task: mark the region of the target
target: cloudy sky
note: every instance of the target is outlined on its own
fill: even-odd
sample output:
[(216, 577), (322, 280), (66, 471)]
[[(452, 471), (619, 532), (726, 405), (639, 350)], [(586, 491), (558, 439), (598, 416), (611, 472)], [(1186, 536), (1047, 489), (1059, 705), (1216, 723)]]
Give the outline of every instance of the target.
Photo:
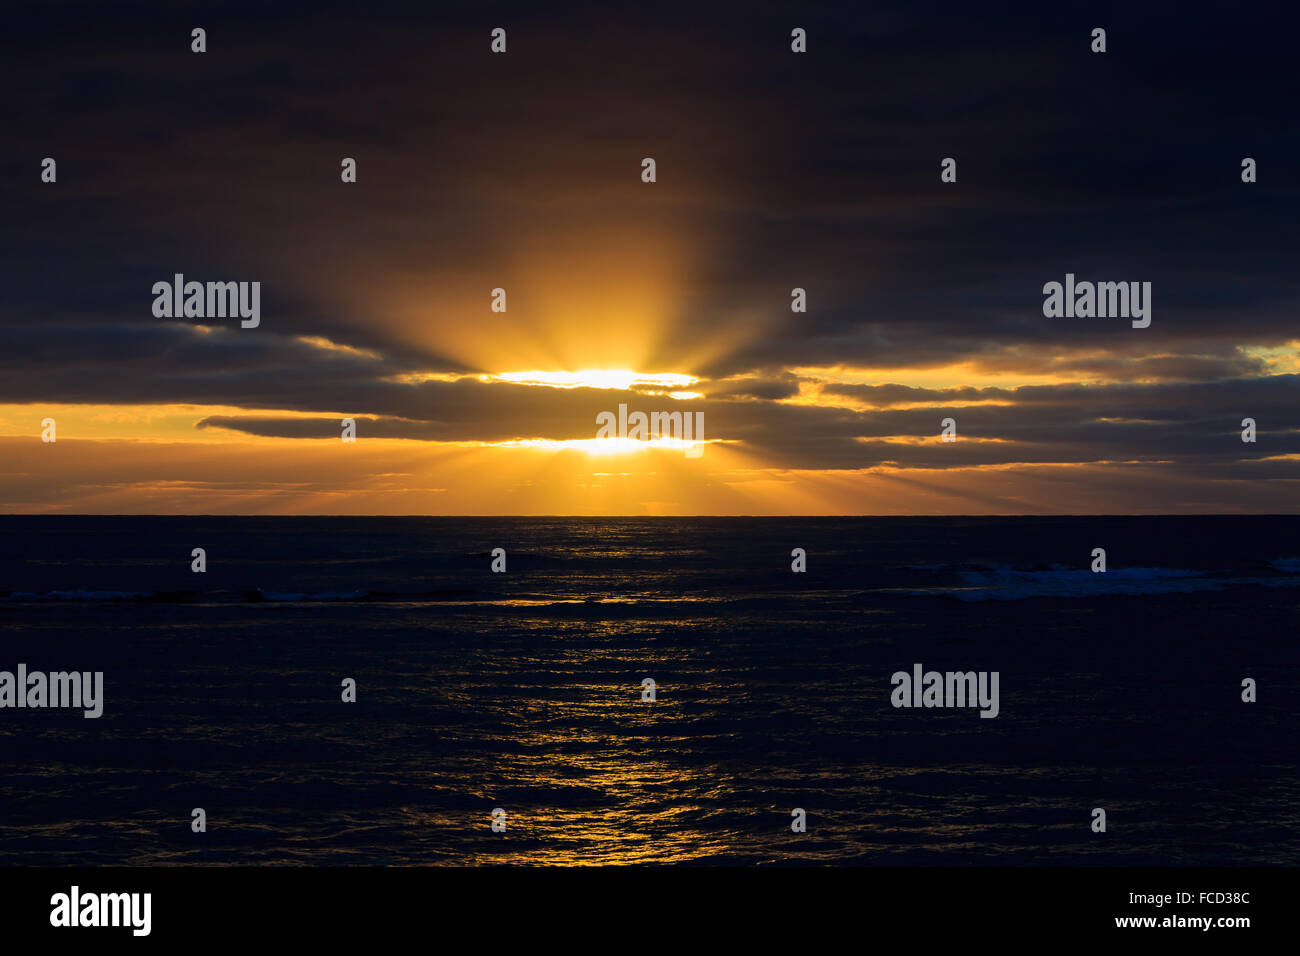
[[(1007, 4), (687, 4), (353, 4), (68, 4), (53, 2), (9, 15), (0, 53), (5, 64), (0, 314), (0, 512), (589, 514), (1297, 512), (1300, 506), (1300, 144), (1293, 34), (1270, 9), (1221, 4), (1052, 4), (1049, 13)], [(236, 318), (155, 318), (152, 287), (179, 272), (188, 280), (261, 282), (261, 325), (245, 330)], [(1044, 283), (1081, 280), (1151, 282), (1151, 327), (1136, 330), (1126, 318), (1044, 318)], [(629, 410), (703, 412), (705, 443), (694, 458), (672, 443), (597, 442), (597, 414)], [(507, 53), (490, 53), (492, 28), (507, 30)], [(1107, 29), (1107, 53), (1090, 52), (1092, 28)], [(957, 183), (940, 182), (942, 158), (957, 159)], [(1258, 161), (1258, 183), (1241, 182), (1242, 158)], [(356, 158), (357, 183), (340, 182), (342, 158)], [(207, 30), (207, 53), (190, 52), (192, 28)], [(793, 28), (807, 30), (807, 54), (790, 51)], [(357, 442), (340, 440), (341, 418), (357, 420)], [(1258, 422), (1258, 442), (1241, 442), (1244, 417)], [(57, 182), (41, 182), (43, 158), (57, 160)], [(642, 158), (655, 158), (657, 182), (642, 183)], [(942, 419), (956, 420), (957, 442), (940, 441)], [(806, 289), (807, 312), (791, 312), (793, 288)], [(55, 419), (57, 442), (40, 441), (44, 418)], [(491, 311), (494, 288), (506, 289), (506, 312)]]

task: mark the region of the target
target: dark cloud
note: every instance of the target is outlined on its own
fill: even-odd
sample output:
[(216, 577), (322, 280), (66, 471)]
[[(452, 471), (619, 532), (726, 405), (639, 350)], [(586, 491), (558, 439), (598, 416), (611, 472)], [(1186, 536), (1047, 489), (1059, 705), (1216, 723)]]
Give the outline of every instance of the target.
[[(336, 413), (370, 417), (368, 434), (455, 441), (590, 437), (595, 414), (624, 402), (649, 409), (702, 408), (711, 436), (737, 441), (781, 468), (862, 468), (892, 462), (926, 469), (1021, 462), (1176, 461), (1209, 477), (1218, 467), (1289, 479), (1296, 447), (1296, 377), (1275, 372), (1258, 352), (1297, 340), (1299, 195), (1290, 170), (1299, 151), (1291, 32), (1264, 10), (1160, 4), (1090, 10), (814, 3), (761, 9), (746, 4), (565, 7), (488, 3), (455, 10), (383, 2), (280, 9), (262, 3), (55, 5), (11, 13), (3, 46), (6, 139), (0, 188), (7, 281), (0, 289), (0, 402), (196, 403), (313, 414), (321, 418), (207, 418), (203, 426), (300, 437), (337, 432)], [(558, 356), (566, 333), (582, 343), (617, 334), (624, 310), (654, 327), (643, 370), (693, 372), (705, 399), (681, 404), (639, 392), (540, 389), (473, 380), (398, 384), (402, 373), (500, 372), (485, 357), (506, 340)], [(202, 333), (150, 316), (152, 283), (179, 271), (194, 278), (262, 281), (263, 327)], [(824, 394), (868, 409), (796, 406), (800, 368), (936, 369), (964, 362), (980, 374), (1043, 376), (1106, 384), (952, 389), (819, 383)], [(1041, 286), (1064, 276), (1153, 282), (1153, 324), (1139, 331), (1123, 320), (1043, 318)], [(945, 403), (1007, 402), (952, 409), (965, 440), (954, 446), (881, 441), (894, 436), (935, 436)], [(1244, 415), (1260, 420), (1261, 442), (1246, 446), (1233, 437)], [(487, 314), (487, 291), (510, 289), (508, 317)], [(511, 52), (490, 57), (487, 30), (507, 26)], [(340, 157), (359, 158), (359, 184), (338, 184)], [(1106, 25), (1111, 53), (1089, 54), (1088, 32)], [(809, 54), (787, 52), (792, 25), (809, 30)], [(192, 26), (208, 28), (209, 54), (187, 52)], [(298, 337), (323, 337), (374, 356), (317, 348)], [(60, 182), (40, 184), (38, 162), (56, 156)], [(958, 158), (958, 184), (939, 182), (939, 159)], [(1258, 158), (1260, 182), (1241, 184), (1239, 161)], [(639, 161), (657, 158), (659, 183), (639, 183)], [(807, 289), (809, 312), (789, 312), (792, 287)], [(664, 302), (646, 307), (643, 288), (663, 290)]]
[[(1176, 462), (1189, 469), (1207, 465), (1256, 463), (1275, 458), (1279, 461), (1254, 475), (1300, 478), (1300, 432), (1293, 420), (1299, 378), (1290, 375), (1265, 379), (1198, 384), (1117, 386), (1103, 389), (1069, 386), (1038, 386), (1015, 389), (929, 390), (888, 386), (854, 389), (855, 394), (910, 406), (861, 412), (846, 408), (707, 399), (679, 402), (612, 390), (548, 389), (474, 382), (430, 383), (416, 387), (419, 398), (405, 404), (436, 409), (437, 419), (384, 416), (357, 424), (360, 436), (422, 440), (503, 442), (524, 438), (569, 440), (593, 438), (596, 414), (626, 403), (631, 411), (702, 411), (707, 438), (740, 443), (774, 468), (859, 470), (883, 465), (932, 469), (1029, 463)], [(199, 427), (232, 429), (256, 435), (296, 438), (338, 438), (339, 419), (210, 416)], [(945, 444), (938, 439), (942, 417), (957, 421), (958, 442)], [(1259, 441), (1247, 444), (1240, 440), (1242, 418), (1256, 418)], [(947, 407), (944, 399), (966, 401), (997, 398), (1008, 404)]]

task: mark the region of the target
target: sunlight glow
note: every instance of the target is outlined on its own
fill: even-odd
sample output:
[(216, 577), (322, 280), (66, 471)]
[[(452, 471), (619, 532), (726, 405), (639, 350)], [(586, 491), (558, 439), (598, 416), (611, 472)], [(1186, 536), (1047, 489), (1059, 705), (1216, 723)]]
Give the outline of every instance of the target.
[(557, 388), (590, 388), (624, 390), (640, 387), (670, 387), (677, 388), (695, 384), (699, 379), (693, 376), (673, 373), (645, 373), (622, 369), (586, 369), (572, 372), (540, 371), (507, 372), (489, 376), (493, 380), (519, 384), (540, 385)]
[(467, 380), (474, 380), (484, 383), (497, 382), (564, 389), (585, 388), (617, 390), (640, 390), (653, 395), (667, 394), (676, 399), (692, 399), (704, 397), (702, 393), (676, 390), (665, 393), (665, 389), (679, 389), (701, 381), (696, 376), (676, 373), (646, 373), (623, 369), (584, 369), (575, 371), (520, 371), (497, 373), (406, 372), (389, 376), (385, 380), (396, 384), (417, 385), (434, 381), (452, 383)]
[(663, 449), (680, 451), (718, 442), (711, 439), (698, 441), (667, 437), (648, 439), (635, 439), (623, 437), (576, 439), (559, 440), (555, 439), (517, 439), (508, 441), (483, 443), (484, 447), (528, 447), (555, 451), (570, 450), (585, 451), (588, 455), (601, 456), (641, 452), (653, 449)]
[(337, 343), (323, 336), (310, 336), (302, 335), (295, 337), (297, 341), (320, 350), (339, 353), (372, 360), (379, 360), (383, 357), (377, 351)]

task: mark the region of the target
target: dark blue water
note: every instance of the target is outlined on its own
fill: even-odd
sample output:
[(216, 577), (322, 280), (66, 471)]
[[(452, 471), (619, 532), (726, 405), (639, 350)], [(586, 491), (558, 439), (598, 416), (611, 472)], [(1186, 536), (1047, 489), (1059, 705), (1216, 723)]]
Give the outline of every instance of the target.
[[(98, 721), (69, 710), (0, 709), (0, 858), (5, 864), (647, 862), (1202, 864), (1300, 863), (1297, 722), (1300, 708), (1300, 517), (853, 519), (577, 519), (0, 517), (0, 669), (104, 671), (106, 704)], [(919, 662), (927, 669), (1000, 672), (1000, 716), (981, 720), (976, 709), (894, 709), (890, 676)], [(790, 832), (790, 811), (806, 809), (808, 833)], [(1258, 703), (1241, 702), (1242, 678), (1258, 681)], [(807, 549), (807, 574), (790, 572), (794, 547)], [(492, 574), (490, 551), (507, 549), (507, 573)], [(193, 807), (207, 810), (208, 832), (190, 832)], [(1107, 549), (1107, 573), (1089, 571), (1094, 547)], [(190, 572), (194, 547), (207, 549), (207, 573)], [(1107, 810), (1107, 833), (1091, 832), (1092, 808)], [(340, 682), (356, 679), (358, 702), (342, 703)], [(506, 810), (506, 833), (491, 832), (490, 812)], [(657, 681), (655, 703), (640, 700), (644, 677)]]

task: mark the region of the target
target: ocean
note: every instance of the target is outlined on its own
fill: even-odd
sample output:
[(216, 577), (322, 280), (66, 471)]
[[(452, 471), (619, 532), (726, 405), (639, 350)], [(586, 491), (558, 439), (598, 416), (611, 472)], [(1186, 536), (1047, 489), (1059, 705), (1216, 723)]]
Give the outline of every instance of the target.
[[(0, 524), (0, 670), (104, 672), (103, 716), (87, 720), (79, 709), (0, 707), (0, 862), (6, 865), (195, 864), (869, 864), (1201, 865), (1300, 864), (1300, 517), (743, 518), (101, 517), (2, 516)], [(895, 708), (892, 674), (924, 670), (998, 673), (1000, 702), (993, 720), (973, 708)], [(1106, 549), (1106, 573), (1091, 571), (1094, 548)], [(806, 551), (806, 573), (791, 572), (794, 548)], [(205, 549), (206, 572), (192, 572), (193, 548)], [(506, 572), (492, 572), (493, 548), (505, 549)], [(792, 832), (793, 810), (804, 810), (807, 832)], [(1244, 679), (1256, 681), (1257, 701), (1242, 701)], [(206, 832), (191, 829), (194, 808), (205, 810)], [(356, 702), (343, 702), (344, 680), (355, 680)], [(1106, 832), (1093, 831), (1096, 808), (1105, 810)]]

